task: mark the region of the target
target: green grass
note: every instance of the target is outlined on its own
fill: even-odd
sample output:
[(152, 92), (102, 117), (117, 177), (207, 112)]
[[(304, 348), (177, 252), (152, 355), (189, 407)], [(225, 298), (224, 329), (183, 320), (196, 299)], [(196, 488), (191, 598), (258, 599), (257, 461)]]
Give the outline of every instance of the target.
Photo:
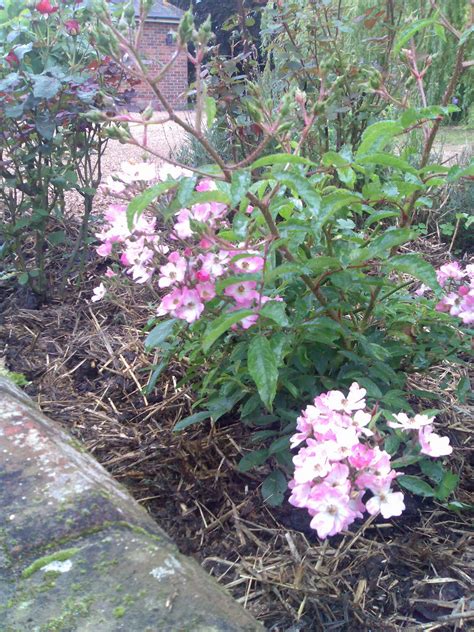
[(464, 126), (442, 127), (439, 132), (437, 138), (437, 142), (441, 144), (454, 145), (460, 145), (465, 146), (474, 144), (474, 126)]

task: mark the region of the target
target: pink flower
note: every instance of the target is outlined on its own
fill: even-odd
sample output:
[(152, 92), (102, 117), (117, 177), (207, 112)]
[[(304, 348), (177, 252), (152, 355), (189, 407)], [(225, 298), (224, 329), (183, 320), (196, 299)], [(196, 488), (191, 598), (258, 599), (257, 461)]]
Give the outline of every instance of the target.
[(92, 302), (96, 302), (99, 301), (104, 297), (106, 293), (106, 289), (103, 283), (100, 284), (100, 285), (93, 289), (93, 295), (91, 299)]
[(106, 241), (98, 247), (96, 248), (96, 252), (97, 252), (99, 256), (101, 256), (105, 257), (110, 255), (112, 251), (113, 245), (111, 241)]
[(196, 289), (202, 301), (207, 302), (211, 300), (216, 296), (215, 285), (210, 282), (201, 283), (196, 285)]
[(293, 480), (289, 482), (288, 487), (293, 491), (288, 500), (288, 502), (294, 506), (301, 508), (305, 508), (309, 500), (312, 487), (311, 483), (309, 482), (301, 484), (298, 484)]
[(417, 414), (413, 418), (409, 418), (405, 413), (393, 414), (393, 417), (397, 420), (396, 422), (390, 421), (387, 422), (387, 425), (392, 428), (406, 430), (406, 431), (413, 430), (417, 430), (420, 428), (433, 422), (434, 418), (431, 418), (425, 415), (421, 415)]
[(464, 295), (459, 305), (459, 311), (458, 316), (463, 322), (465, 324), (469, 325), (474, 324), (474, 290), (470, 290), (469, 293)]
[(255, 281), (246, 281), (235, 284), (233, 284), (225, 288), (224, 294), (232, 298), (239, 304), (249, 304), (253, 300), (258, 300), (260, 295), (256, 290), (256, 285), (257, 285)]
[(197, 184), (196, 189), (197, 191), (202, 192), (210, 191), (218, 189), (215, 183), (215, 182), (208, 178), (204, 178)]
[(197, 290), (184, 287), (182, 291), (181, 300), (181, 305), (176, 310), (176, 314), (178, 318), (185, 320), (189, 323), (195, 322), (200, 316), (204, 309), (204, 306)]
[(58, 11), (58, 7), (53, 7), (51, 4), (50, 0), (40, 0), (40, 2), (35, 7), (38, 12), (44, 15), (48, 15)]
[(451, 445), (448, 437), (443, 437), (433, 432), (433, 426), (427, 425), (419, 429), (419, 434), (418, 436), (421, 447), (421, 453), (425, 454), (432, 457), (446, 456), (452, 453), (453, 449)]
[(293, 462), (295, 465), (294, 479), (297, 484), (302, 484), (310, 482), (315, 479), (323, 477), (327, 475), (331, 468), (331, 465), (324, 450), (321, 448), (318, 450), (313, 450), (310, 448), (302, 448), (298, 454), (293, 458)]
[(74, 19), (70, 19), (65, 21), (64, 25), (69, 35), (73, 36), (77, 36), (80, 32), (80, 25), (78, 21)]
[(192, 237), (193, 233), (190, 222), (191, 214), (190, 209), (181, 209), (177, 214), (177, 221), (174, 226), (174, 231), (178, 238), (182, 240)]
[(403, 494), (400, 492), (392, 492), (389, 486), (384, 486), (374, 492), (374, 496), (368, 500), (365, 504), (367, 510), (370, 515), (375, 515), (380, 512), (385, 519), (387, 519), (393, 516), (400, 516), (405, 509), (404, 498)]
[(250, 256), (248, 257), (241, 257), (232, 262), (232, 266), (236, 272), (244, 274), (247, 273), (254, 273), (259, 271), (263, 269), (264, 265), (264, 259), (259, 256)]
[(347, 398), (346, 398), (342, 392), (335, 390), (329, 392), (325, 403), (331, 410), (338, 411), (343, 411), (349, 414), (356, 410), (363, 409), (366, 405), (365, 401), (366, 389), (362, 388), (355, 382), (351, 386)]
[(315, 529), (322, 540), (328, 536), (335, 535), (345, 528), (346, 524), (353, 519), (353, 512), (349, 505), (349, 499), (347, 495), (336, 489), (323, 490), (311, 498), (311, 512), (315, 512), (310, 524), (311, 528)]
[(457, 262), (452, 262), (443, 265), (436, 271), (437, 277), (438, 282), (443, 288), (446, 283), (448, 279), (460, 280), (464, 278), (465, 274), (462, 270), (460, 266)]
[(224, 251), (220, 251), (219, 253), (209, 253), (205, 255), (201, 256), (202, 271), (206, 273), (211, 277), (216, 278), (221, 276), (225, 273), (227, 268), (227, 264), (229, 257), (228, 253)]
[(335, 463), (330, 471), (323, 480), (323, 484), (331, 487), (337, 489), (345, 494), (349, 494), (351, 487), (350, 481), (348, 480), (349, 474), (349, 468), (347, 465), (340, 463)]
[(158, 282), (159, 287), (164, 288), (183, 281), (185, 277), (187, 266), (186, 260), (176, 252), (169, 255), (167, 264), (160, 267), (161, 276)]
[(117, 275), (112, 268), (109, 267), (106, 269), (105, 276), (109, 278), (113, 278), (113, 277), (117, 276)]
[(372, 415), (362, 410), (357, 410), (352, 418), (351, 422), (354, 427), (358, 432), (367, 436), (373, 436), (374, 433), (366, 427), (372, 420)]
[(351, 466), (358, 470), (362, 470), (368, 467), (374, 460), (376, 452), (369, 447), (361, 443), (360, 443), (354, 447), (350, 456), (349, 454), (348, 460)]
[(157, 315), (161, 316), (164, 315), (169, 314), (175, 317), (177, 316), (177, 310), (181, 307), (183, 300), (182, 291), (180, 288), (176, 288), (169, 294), (164, 297), (161, 302), (157, 310)]

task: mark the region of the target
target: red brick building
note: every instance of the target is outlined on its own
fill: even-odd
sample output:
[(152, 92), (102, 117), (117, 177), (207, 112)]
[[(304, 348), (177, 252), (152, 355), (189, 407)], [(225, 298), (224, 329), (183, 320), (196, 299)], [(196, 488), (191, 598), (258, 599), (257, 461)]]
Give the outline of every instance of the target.
[[(176, 50), (174, 35), (177, 31), (180, 20), (184, 12), (165, 0), (155, 0), (146, 21), (141, 42), (141, 53), (149, 68), (154, 71), (158, 72), (162, 65), (168, 62), (171, 56)], [(188, 70), (186, 54), (180, 54), (171, 69), (166, 75), (160, 84), (163, 94), (175, 108), (184, 108), (187, 102), (186, 93), (188, 86)], [(145, 107), (151, 100), (154, 107), (161, 109), (157, 100), (148, 86), (140, 85), (135, 88), (137, 94), (135, 101), (135, 105), (140, 108)], [(135, 0), (138, 14), (139, 0)]]

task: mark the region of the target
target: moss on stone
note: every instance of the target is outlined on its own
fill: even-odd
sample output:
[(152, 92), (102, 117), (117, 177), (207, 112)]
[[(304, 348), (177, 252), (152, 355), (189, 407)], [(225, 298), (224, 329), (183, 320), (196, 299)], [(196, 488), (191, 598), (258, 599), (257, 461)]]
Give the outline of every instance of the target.
[(121, 618), (125, 615), (126, 609), (124, 606), (117, 606), (113, 611), (113, 615), (117, 618)]
[(68, 549), (65, 549), (43, 557), (37, 559), (25, 569), (23, 571), (21, 575), (24, 579), (29, 577), (42, 568), (46, 566), (50, 563), (56, 561), (64, 561), (69, 559), (77, 553), (79, 552), (80, 548), (72, 548)]

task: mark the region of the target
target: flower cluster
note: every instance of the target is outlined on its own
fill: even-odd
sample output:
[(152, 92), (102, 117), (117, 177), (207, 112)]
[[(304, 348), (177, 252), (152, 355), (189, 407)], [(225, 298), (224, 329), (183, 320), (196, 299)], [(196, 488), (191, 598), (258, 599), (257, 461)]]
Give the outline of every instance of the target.
[(408, 432), (412, 431), (421, 447), (421, 453), (431, 457), (447, 456), (453, 452), (449, 442), (449, 438), (440, 436), (434, 433), (434, 429), (432, 424), (434, 420), (426, 415), (416, 415), (410, 419), (404, 412), (397, 415), (393, 415), (396, 421), (390, 421), (386, 424), (392, 428)]
[[(223, 225), (229, 208), (224, 204), (212, 201), (194, 204), (190, 209), (184, 208), (177, 213), (172, 233), (172, 238), (183, 243), (182, 253), (175, 251), (170, 253), (166, 264), (161, 266), (158, 284), (161, 288), (170, 288), (171, 292), (163, 298), (158, 308), (158, 316), (167, 314), (191, 323), (199, 319), (207, 303), (217, 296), (217, 282), (233, 276), (239, 277), (235, 283), (223, 284), (223, 298), (228, 304), (228, 311), (249, 309), (255, 312), (240, 320), (240, 324), (245, 330), (256, 323), (259, 317), (258, 309), (271, 299), (259, 292), (257, 280), (245, 280), (245, 275), (263, 272), (265, 259), (256, 251), (243, 244), (236, 247), (226, 243), (216, 237), (215, 230)], [(199, 193), (215, 190), (216, 186), (212, 180), (205, 178), (199, 182), (196, 189)], [(278, 297), (272, 300), (282, 300)]]
[[(256, 250), (244, 244), (236, 246), (220, 239), (215, 233), (225, 225), (228, 207), (223, 203), (212, 201), (195, 204), (178, 212), (170, 236), (171, 242), (180, 243), (180, 248), (172, 251), (161, 241), (156, 229), (156, 219), (145, 214), (135, 218), (133, 226), (129, 228), (126, 203), (113, 203), (104, 214), (105, 222), (101, 231), (95, 235), (103, 243), (96, 249), (99, 255), (106, 257), (111, 256), (115, 245), (120, 244), (120, 261), (135, 282), (142, 283), (150, 281), (158, 269), (158, 288), (169, 290), (158, 306), (157, 315), (169, 315), (192, 323), (199, 319), (207, 303), (217, 296), (217, 282), (223, 282), (219, 287), (220, 297), (226, 303), (229, 312), (245, 309), (253, 312), (240, 320), (240, 324), (245, 330), (257, 322), (260, 308), (270, 300), (281, 301), (280, 297), (271, 298), (263, 295), (259, 288), (260, 283), (248, 276), (263, 272), (265, 260)], [(187, 174), (168, 166), (157, 172), (155, 166), (149, 163), (123, 163), (120, 172), (107, 179), (104, 186), (106, 192), (125, 202), (156, 179), (164, 180)], [(216, 184), (208, 178), (204, 178), (196, 186), (197, 191), (203, 193), (216, 190)], [(106, 289), (102, 283), (94, 291), (91, 301), (98, 301), (105, 295)], [(166, 262), (161, 265), (156, 262), (167, 254)]]
[[(442, 288), (446, 291), (445, 296), (436, 304), (436, 309), (441, 312), (445, 312), (461, 319), (464, 324), (469, 325), (474, 324), (474, 264), (467, 265), (463, 270), (458, 262), (451, 262), (441, 266), (437, 271), (437, 279)], [(421, 296), (429, 289), (426, 285), (422, 285), (416, 293)]]
[[(121, 166), (121, 171), (113, 176), (109, 176), (103, 186), (103, 190), (119, 199), (118, 203), (111, 204), (104, 214), (104, 224), (96, 236), (102, 243), (97, 249), (99, 256), (108, 257), (112, 254), (114, 247), (118, 245), (120, 249), (120, 263), (126, 268), (128, 273), (135, 282), (144, 283), (151, 279), (155, 271), (155, 259), (158, 254), (164, 255), (168, 252), (168, 248), (161, 240), (156, 230), (156, 218), (143, 214), (134, 218), (132, 226), (128, 225), (127, 210), (129, 198), (138, 193), (160, 176), (153, 164), (147, 163), (134, 163), (124, 162)], [(98, 301), (105, 295), (106, 289), (102, 282), (94, 291), (91, 301)], [(105, 276), (113, 276), (109, 269)]]
[[(346, 395), (336, 389), (320, 395), (302, 413), (297, 422), (297, 433), (289, 440), (293, 448), (305, 443), (293, 460), (295, 467), (294, 477), (288, 485), (292, 492), (288, 502), (297, 507), (306, 509), (312, 518), (310, 525), (323, 539), (341, 532), (367, 511), (371, 515), (381, 513), (384, 518), (401, 515), (405, 507), (403, 493), (392, 491), (391, 485), (398, 475), (392, 467), (391, 456), (377, 445), (378, 437), (370, 428), (372, 414), (367, 411), (365, 397), (367, 391), (354, 382)], [(423, 415), (416, 415), (412, 420), (402, 413), (394, 416), (397, 421), (388, 423), (393, 427), (405, 431), (417, 431), (422, 453), (432, 456), (448, 455), (452, 450), (447, 437), (440, 437), (433, 432), (432, 419)], [(370, 496), (366, 501), (365, 496), (369, 491)]]

